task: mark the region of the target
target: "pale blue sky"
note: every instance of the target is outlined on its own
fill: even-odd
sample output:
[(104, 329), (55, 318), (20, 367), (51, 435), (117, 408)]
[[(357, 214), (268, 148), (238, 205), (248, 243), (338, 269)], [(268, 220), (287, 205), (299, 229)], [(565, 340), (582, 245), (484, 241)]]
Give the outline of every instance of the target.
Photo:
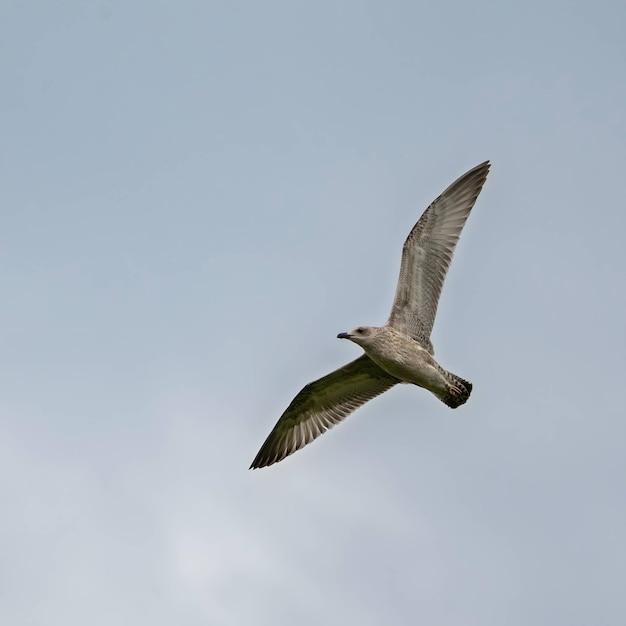
[[(625, 328), (626, 10), (622, 2), (186, 2), (59, 2), (0, 2), (0, 292), (0, 493), (0, 623), (16, 625), (361, 625), (495, 626), (625, 624), (626, 522)], [(398, 388), (368, 404), (336, 429), (275, 467), (249, 473), (247, 467), (282, 411), (302, 386), (359, 355), (357, 347), (334, 339), (339, 331), (385, 321), (394, 291), (403, 239), (428, 203), (461, 173), (488, 158), (492, 171), (463, 234), (443, 293), (433, 339), (440, 363), (475, 384), (470, 402), (453, 412), (420, 388)]]

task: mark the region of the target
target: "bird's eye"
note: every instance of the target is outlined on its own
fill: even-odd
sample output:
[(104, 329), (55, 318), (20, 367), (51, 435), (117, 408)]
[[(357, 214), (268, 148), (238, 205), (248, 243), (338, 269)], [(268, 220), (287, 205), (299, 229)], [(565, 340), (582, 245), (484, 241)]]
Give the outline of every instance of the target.
[(363, 328), (358, 328), (357, 331), (358, 334), (363, 334), (364, 330)]

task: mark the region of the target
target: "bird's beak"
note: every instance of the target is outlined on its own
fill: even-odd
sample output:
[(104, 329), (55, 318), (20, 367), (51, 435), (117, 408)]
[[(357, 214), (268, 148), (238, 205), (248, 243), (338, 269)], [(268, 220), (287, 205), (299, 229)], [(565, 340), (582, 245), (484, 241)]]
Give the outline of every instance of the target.
[(344, 339), (350, 339), (351, 337), (352, 336), (348, 333), (344, 332), (337, 334), (337, 338)]

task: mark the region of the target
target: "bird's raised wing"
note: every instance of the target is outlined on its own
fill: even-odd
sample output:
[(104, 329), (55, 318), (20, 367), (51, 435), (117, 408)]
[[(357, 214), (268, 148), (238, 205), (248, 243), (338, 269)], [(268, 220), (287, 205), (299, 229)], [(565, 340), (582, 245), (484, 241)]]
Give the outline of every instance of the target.
[(249, 469), (268, 466), (282, 460), (286, 457), (309, 443), (341, 421), (363, 404), (389, 389), (400, 381), (383, 370), (365, 354), (357, 359), (322, 378), (305, 386), (296, 396), (280, 418), (262, 446)]
[(473, 168), (453, 182), (426, 210), (411, 231), (404, 243), (398, 284), (388, 324), (407, 333), (432, 353), (433, 349), (430, 339), (442, 286), (461, 232), (487, 177), (490, 165), (488, 161)]

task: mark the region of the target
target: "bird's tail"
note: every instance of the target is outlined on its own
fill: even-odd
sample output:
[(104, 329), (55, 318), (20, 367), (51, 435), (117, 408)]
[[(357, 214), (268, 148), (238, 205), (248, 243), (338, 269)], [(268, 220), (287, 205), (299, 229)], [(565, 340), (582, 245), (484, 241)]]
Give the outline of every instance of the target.
[(452, 408), (456, 408), (467, 401), (472, 391), (472, 384), (458, 376), (444, 370), (443, 373), (448, 385), (446, 389), (443, 393), (437, 395), (446, 405)]

